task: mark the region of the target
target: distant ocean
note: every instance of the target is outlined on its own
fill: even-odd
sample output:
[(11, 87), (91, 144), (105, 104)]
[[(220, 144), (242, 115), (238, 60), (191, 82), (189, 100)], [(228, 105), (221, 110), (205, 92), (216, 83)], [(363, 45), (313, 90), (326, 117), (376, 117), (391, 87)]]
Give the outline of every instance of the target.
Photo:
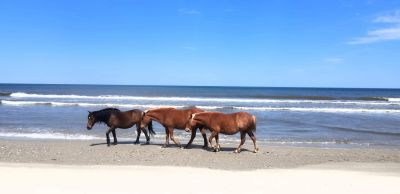
[[(144, 110), (146, 109), (166, 106), (180, 108), (195, 106), (210, 111), (219, 111), (227, 113), (241, 111), (247, 111), (257, 116), (257, 129), (256, 133), (259, 143), (267, 145), (308, 146), (317, 147), (342, 147), (346, 148), (359, 147), (400, 147), (400, 89), (352, 89), (330, 88), (283, 88), (261, 87), (207, 87), (173, 86), (134, 86), (78, 85), (0, 84), (0, 138), (13, 139), (74, 139), (79, 140), (98, 139), (104, 141), (106, 125), (98, 125), (91, 131), (86, 131), (87, 112), (107, 107), (115, 107), (125, 110), (136, 108)], [(129, 130), (118, 130), (117, 134), (120, 140), (133, 140), (135, 136), (134, 129)], [(158, 133), (152, 142), (162, 142), (164, 138), (164, 130), (161, 126), (156, 124), (154, 130)], [(221, 144), (236, 144), (240, 140), (237, 136), (222, 136)], [(190, 134), (180, 130), (174, 130), (182, 143), (187, 143)], [(197, 141), (201, 143), (201, 136), (197, 135)]]

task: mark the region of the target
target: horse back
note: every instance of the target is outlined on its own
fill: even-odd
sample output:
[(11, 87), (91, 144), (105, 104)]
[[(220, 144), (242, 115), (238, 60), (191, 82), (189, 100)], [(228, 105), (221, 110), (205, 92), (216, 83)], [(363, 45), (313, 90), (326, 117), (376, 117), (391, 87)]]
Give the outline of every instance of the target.
[(255, 129), (255, 124), (256, 120), (255, 116), (250, 114), (246, 112), (237, 112), (239, 113), (234, 113), (235, 115), (237, 127), (241, 130), (251, 130)]
[(134, 124), (140, 123), (140, 122), (142, 118), (142, 111), (137, 109), (132, 109), (134, 110), (131, 110), (123, 112), (113, 112), (110, 118), (110, 123), (112, 123), (116, 125), (126, 126), (130, 126)]

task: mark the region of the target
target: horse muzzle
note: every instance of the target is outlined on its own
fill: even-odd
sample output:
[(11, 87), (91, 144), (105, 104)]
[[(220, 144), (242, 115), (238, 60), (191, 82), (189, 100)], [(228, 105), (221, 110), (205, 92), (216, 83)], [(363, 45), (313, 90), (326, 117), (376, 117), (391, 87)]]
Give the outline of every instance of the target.
[(92, 126), (87, 126), (87, 130), (91, 130), (92, 128)]

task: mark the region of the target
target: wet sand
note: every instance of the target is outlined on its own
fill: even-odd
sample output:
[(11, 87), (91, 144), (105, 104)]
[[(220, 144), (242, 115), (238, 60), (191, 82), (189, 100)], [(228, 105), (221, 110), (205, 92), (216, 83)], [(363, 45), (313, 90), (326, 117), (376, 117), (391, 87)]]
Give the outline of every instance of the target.
[[(285, 169), (302, 167), (312, 165), (333, 165), (344, 163), (346, 168), (357, 169), (364, 164), (372, 163), (382, 165), (394, 163), (395, 164), (400, 164), (400, 149), (391, 149), (369, 148), (361, 149), (357, 148), (347, 149), (300, 148), (298, 147), (261, 147), (259, 153), (253, 153), (251, 144), (245, 145), (243, 151), (238, 154), (233, 153), (234, 146), (224, 146), (220, 152), (216, 153), (209, 150), (203, 150), (200, 145), (193, 145), (191, 149), (181, 149), (173, 145), (167, 148), (161, 148), (161, 145), (135, 145), (130, 141), (120, 142), (118, 145), (107, 147), (104, 142), (100, 140), (92, 141), (64, 141), (42, 140), (0, 140), (0, 163), (34, 163), (68, 165), (117, 165), (166, 166), (193, 167), (226, 170), (249, 170), (279, 168)], [(389, 171), (400, 172), (400, 167)], [(375, 167), (379, 170), (379, 166)]]

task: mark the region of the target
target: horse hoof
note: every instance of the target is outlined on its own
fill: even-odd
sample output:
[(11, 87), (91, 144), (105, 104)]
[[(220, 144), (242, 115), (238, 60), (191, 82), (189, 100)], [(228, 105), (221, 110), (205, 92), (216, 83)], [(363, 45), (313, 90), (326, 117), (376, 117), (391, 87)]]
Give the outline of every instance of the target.
[(139, 144), (139, 141), (135, 141), (134, 144)]
[(258, 153), (259, 152), (259, 148), (257, 148), (252, 152), (254, 153)]
[(240, 149), (236, 149), (235, 148), (234, 153), (240, 153), (242, 151)]
[(147, 140), (146, 145), (149, 145), (151, 143), (148, 141)]
[(108, 147), (110, 147), (110, 144), (107, 144)]

